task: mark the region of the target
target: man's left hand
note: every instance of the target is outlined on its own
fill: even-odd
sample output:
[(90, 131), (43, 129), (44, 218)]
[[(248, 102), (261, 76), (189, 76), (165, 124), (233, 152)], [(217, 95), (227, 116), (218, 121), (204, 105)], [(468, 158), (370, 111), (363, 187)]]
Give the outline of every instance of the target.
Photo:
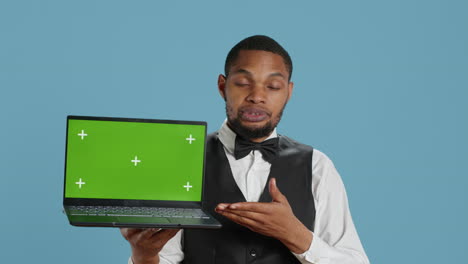
[(229, 204), (225, 203), (218, 204), (216, 208), (216, 212), (237, 223), (250, 229), (255, 232), (278, 239), (280, 241), (293, 252), (299, 254), (308, 250), (312, 241), (312, 234), (295, 216), (286, 197), (280, 191), (276, 185), (276, 181), (273, 177), (269, 183), (269, 191), (273, 201), (269, 203), (251, 202), (245, 202)]

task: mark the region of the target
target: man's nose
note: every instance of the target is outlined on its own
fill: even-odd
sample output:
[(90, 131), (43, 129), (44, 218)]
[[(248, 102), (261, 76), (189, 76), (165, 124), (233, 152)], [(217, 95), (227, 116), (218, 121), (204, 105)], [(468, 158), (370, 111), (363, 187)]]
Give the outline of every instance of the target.
[(260, 103), (265, 103), (266, 99), (266, 92), (264, 87), (260, 85), (257, 85), (251, 89), (249, 94), (247, 98), (246, 98), (249, 102), (257, 104)]

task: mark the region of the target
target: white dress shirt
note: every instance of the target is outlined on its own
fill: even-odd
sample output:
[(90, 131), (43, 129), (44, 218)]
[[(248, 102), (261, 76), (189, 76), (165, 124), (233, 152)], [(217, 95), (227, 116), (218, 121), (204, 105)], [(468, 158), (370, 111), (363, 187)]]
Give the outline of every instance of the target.
[[(368, 264), (369, 262), (360, 241), (350, 214), (346, 192), (342, 180), (330, 159), (320, 151), (314, 149), (312, 161), (312, 191), (316, 212), (312, 242), (308, 250), (301, 254), (294, 254), (301, 263), (328, 264)], [(234, 154), (235, 139), (236, 135), (227, 125), (225, 120), (219, 132), (218, 137), (222, 143), (237, 185), (248, 202), (257, 202), (262, 194), (270, 172), (271, 164), (265, 161), (258, 150), (254, 150), (242, 159), (236, 160)], [(181, 242), (183, 229), (164, 246), (160, 253), (160, 264), (173, 264), (180, 263), (184, 257)], [(276, 128), (268, 139), (277, 137)], [(133, 264), (130, 258), (129, 264)]]

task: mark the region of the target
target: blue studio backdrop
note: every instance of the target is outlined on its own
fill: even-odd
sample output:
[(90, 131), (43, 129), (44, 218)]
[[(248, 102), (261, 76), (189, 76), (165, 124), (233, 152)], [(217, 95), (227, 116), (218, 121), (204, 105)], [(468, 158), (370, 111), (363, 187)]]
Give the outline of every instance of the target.
[(222, 73), (226, 54), (235, 43), (250, 35), (265, 34), (273, 37), (289, 51), (294, 63), (294, 92), (278, 129), (282, 133), (315, 147), (330, 156), (341, 175), (346, 186), (354, 221), (371, 263), (462, 263), (467, 260), (468, 212), (468, 136), (468, 2), (451, 0), (339, 1), (112, 1), (1, 1), (0, 6), (0, 178), (1, 223), (0, 248), (2, 263), (126, 263), (130, 252), (129, 245), (115, 228), (79, 228), (70, 226), (61, 211), (62, 205), (66, 114), (171, 119), (206, 120), (210, 131), (218, 129), (225, 117), (224, 103), (216, 90), (217, 74)]

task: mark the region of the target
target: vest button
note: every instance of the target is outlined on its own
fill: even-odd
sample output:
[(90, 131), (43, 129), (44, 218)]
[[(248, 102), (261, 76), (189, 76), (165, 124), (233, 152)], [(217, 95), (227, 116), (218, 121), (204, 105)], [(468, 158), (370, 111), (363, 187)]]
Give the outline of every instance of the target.
[(253, 248), (250, 252), (250, 254), (252, 257), (256, 257), (257, 254), (255, 250)]

